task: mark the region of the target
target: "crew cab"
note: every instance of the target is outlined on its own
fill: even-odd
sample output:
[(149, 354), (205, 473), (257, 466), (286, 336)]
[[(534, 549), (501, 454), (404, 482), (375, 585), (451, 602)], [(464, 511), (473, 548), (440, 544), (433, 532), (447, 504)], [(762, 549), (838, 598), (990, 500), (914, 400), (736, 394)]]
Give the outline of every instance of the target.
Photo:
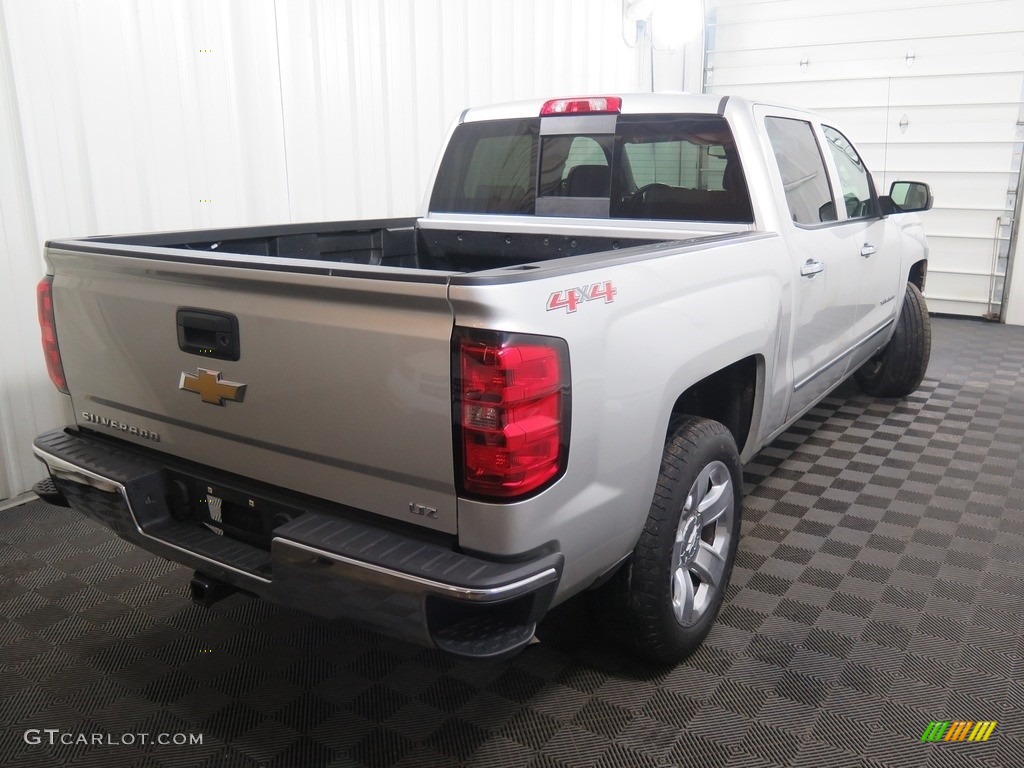
[(923, 293), (928, 252), (918, 213), (932, 207), (927, 184), (897, 181), (881, 196), (854, 145), (835, 123), (807, 112), (734, 98), (679, 94), (626, 94), (530, 101), (468, 109), (453, 124), (419, 217), (50, 240), (38, 299), (44, 351), (53, 383), (71, 403), (75, 421), (34, 441), (54, 483), (46, 497), (88, 516), (138, 546), (195, 570), (191, 596), (205, 606), (236, 590), (468, 657), (496, 659), (524, 648), (549, 608), (586, 591), (620, 638), (646, 657), (670, 663), (693, 651), (708, 633), (722, 602), (740, 539), (742, 465), (850, 375), (877, 397), (903, 397), (917, 389), (931, 350)]

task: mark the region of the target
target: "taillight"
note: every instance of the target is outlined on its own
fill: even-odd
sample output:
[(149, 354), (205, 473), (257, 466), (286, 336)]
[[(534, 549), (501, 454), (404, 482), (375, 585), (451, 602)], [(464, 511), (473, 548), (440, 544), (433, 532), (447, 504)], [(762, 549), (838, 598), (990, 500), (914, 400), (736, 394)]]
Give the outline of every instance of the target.
[(477, 498), (506, 501), (520, 499), (547, 487), (564, 474), (568, 451), (570, 396), (568, 348), (563, 340), (550, 337), (456, 329), (453, 339), (454, 415), (460, 494)]
[(618, 114), (621, 109), (621, 97), (609, 96), (607, 97), (579, 97), (547, 100), (543, 105), (540, 112), (541, 116), (590, 113), (597, 114)]
[(48, 372), (52, 382), (62, 393), (69, 394), (63, 368), (56, 333), (52, 293), (53, 276), (49, 275), (41, 280), (37, 287), (38, 314), (41, 331), (42, 345)]

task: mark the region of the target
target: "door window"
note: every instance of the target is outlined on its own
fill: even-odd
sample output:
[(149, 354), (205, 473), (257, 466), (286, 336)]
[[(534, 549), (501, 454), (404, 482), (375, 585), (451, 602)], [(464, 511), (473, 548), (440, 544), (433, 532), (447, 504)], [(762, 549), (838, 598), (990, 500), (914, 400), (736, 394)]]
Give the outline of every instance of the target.
[(843, 134), (832, 128), (823, 125), (823, 131), (838, 170), (846, 212), (849, 218), (862, 218), (876, 216), (875, 198), (869, 173), (856, 150)]
[(789, 118), (767, 117), (766, 128), (781, 175), (787, 202), (793, 221), (800, 225), (810, 226), (835, 221), (837, 217), (831, 187), (821, 152), (810, 122)]

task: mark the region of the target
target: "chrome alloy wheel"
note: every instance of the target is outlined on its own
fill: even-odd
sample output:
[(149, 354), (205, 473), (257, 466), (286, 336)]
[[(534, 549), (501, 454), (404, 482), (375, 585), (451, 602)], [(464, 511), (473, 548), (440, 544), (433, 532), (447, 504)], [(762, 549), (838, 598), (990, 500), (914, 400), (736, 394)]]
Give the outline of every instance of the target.
[(726, 561), (733, 524), (734, 491), (731, 473), (722, 461), (713, 461), (703, 468), (688, 492), (681, 513), (672, 551), (671, 572), (672, 609), (677, 622), (686, 628), (697, 623), (713, 603), (715, 595), (721, 590), (726, 574)]

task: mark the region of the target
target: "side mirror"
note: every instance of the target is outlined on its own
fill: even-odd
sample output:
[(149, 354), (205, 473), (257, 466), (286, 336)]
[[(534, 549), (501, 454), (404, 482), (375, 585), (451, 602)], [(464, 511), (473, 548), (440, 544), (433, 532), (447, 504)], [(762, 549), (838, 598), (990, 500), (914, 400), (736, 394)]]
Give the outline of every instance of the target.
[(921, 182), (903, 181), (892, 182), (888, 196), (882, 199), (883, 209), (887, 213), (904, 213), (926, 211), (932, 208), (934, 201), (929, 185)]

